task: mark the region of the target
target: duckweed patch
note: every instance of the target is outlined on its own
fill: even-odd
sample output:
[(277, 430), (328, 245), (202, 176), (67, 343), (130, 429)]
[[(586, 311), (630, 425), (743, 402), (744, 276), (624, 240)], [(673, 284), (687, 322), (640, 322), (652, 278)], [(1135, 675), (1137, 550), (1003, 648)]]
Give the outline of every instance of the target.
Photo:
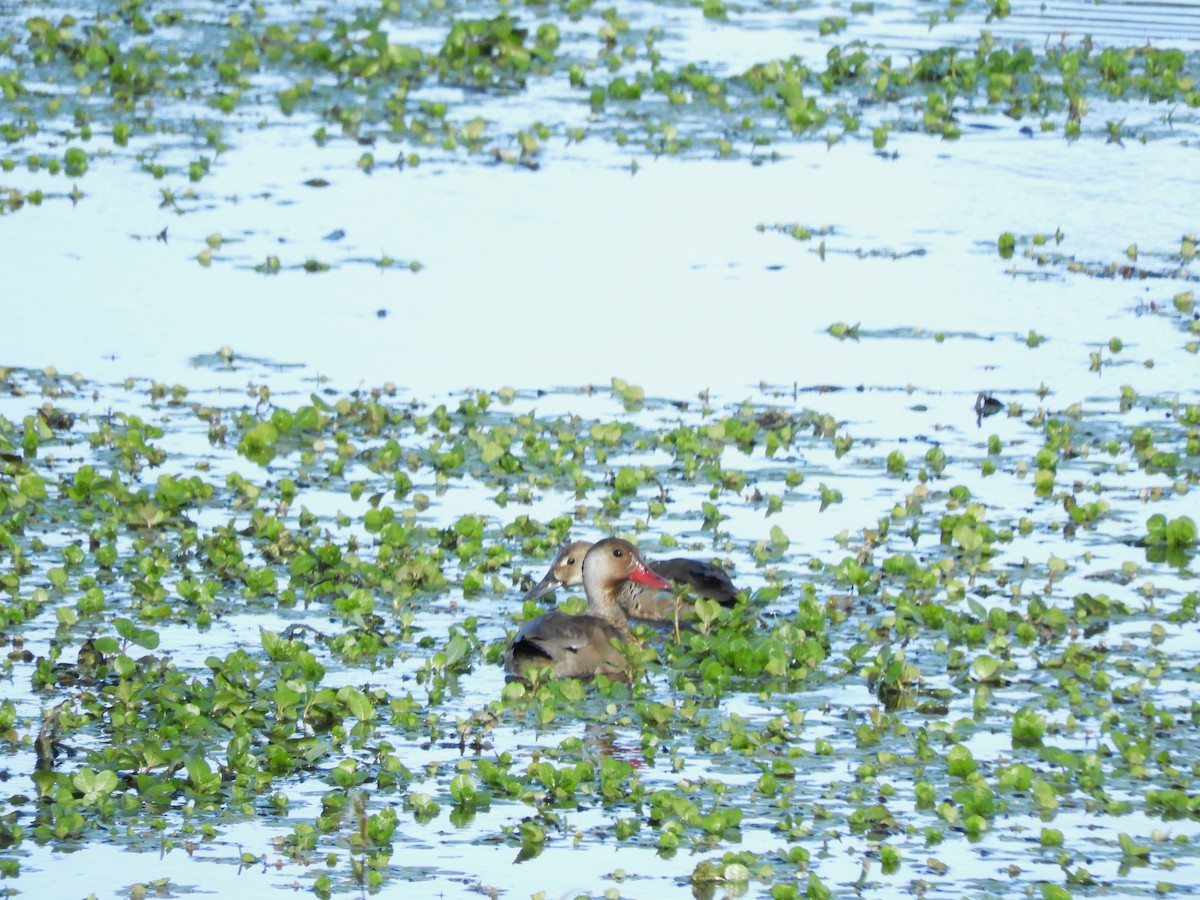
[[(112, 847), (165, 854), (173, 883), (210, 883), (234, 860), (241, 878), (328, 894), (422, 881), (442, 892), (559, 890), (567, 852), (579, 892), (659, 890), (681, 883), (771, 897), (828, 894), (851, 882), (859, 894), (890, 897), (913, 877), (958, 893), (992, 883), (1001, 850), (1007, 889), (1065, 891), (1101, 881), (1122, 892), (1163, 891), (1159, 861), (1169, 854), (1178, 884), (1194, 865), (1196, 704), (1186, 687), (1196, 663), (1196, 523), (1189, 509), (1200, 471), (1200, 407), (1177, 397), (1114, 396), (1046, 407), (1046, 391), (1014, 396), (986, 425), (967, 394), (957, 423), (892, 450), (897, 435), (837, 419), (839, 392), (764, 387), (739, 404), (665, 397), (615, 378), (610, 388), (530, 392), (508, 388), (414, 401), (390, 386), (341, 394), (232, 390), (254, 364), (224, 348), (206, 361), (225, 384), (205, 391), (135, 379), (114, 386), (52, 370), (3, 369), (0, 386), (0, 629), (7, 694), (0, 704), (0, 753), (9, 788), (0, 804), (0, 861), (8, 892), (36, 882), (56, 850)], [(630, 535), (649, 557), (686, 551), (728, 567), (747, 599), (732, 609), (702, 600), (676, 626), (639, 628), (632, 683), (539, 680), (505, 685), (499, 661), (518, 620), (541, 610), (519, 602), (566, 536)], [(131, 889), (115, 867), (100, 878), (110, 893)], [(857, 527), (834, 529), (828, 515), (858, 518)]]

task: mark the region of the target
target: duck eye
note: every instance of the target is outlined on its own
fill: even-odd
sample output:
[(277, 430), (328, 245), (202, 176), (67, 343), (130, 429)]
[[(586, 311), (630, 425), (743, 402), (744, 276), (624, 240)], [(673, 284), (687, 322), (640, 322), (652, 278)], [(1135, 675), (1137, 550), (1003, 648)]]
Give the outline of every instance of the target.
[(567, 560), (567, 564), (570, 565), (574, 565), (575, 563), (575, 558), (570, 556)]

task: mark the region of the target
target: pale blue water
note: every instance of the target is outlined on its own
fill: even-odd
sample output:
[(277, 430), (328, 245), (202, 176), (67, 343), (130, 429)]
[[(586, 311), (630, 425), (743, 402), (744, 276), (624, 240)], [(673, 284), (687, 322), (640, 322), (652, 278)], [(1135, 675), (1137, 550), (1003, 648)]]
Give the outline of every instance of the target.
[[(976, 462), (990, 433), (1005, 441), (1004, 466), (1037, 451), (1033, 412), (1083, 404), (1083, 426), (1101, 433), (1165, 419), (1161, 408), (1117, 417), (1122, 384), (1149, 398), (1197, 403), (1195, 332), (1170, 299), (1197, 282), (1179, 253), (1182, 236), (1197, 230), (1196, 115), (1180, 105), (1094, 101), (1080, 141), (996, 114), (962, 112), (960, 141), (892, 131), (885, 158), (872, 150), (870, 129), (828, 148), (823, 133), (766, 147), (778, 160), (655, 157), (596, 133), (577, 145), (555, 133), (534, 172), (431, 151), (415, 169), (382, 165), (407, 148), (377, 143), (378, 169), (366, 175), (356, 165), (365, 147), (340, 138), (319, 149), (310, 138), (317, 123), (302, 113), (284, 120), (267, 90), (262, 106), (240, 116), (193, 198), (181, 167), (212, 150), (163, 137), (160, 156), (177, 170), (156, 182), (123, 153), (94, 154), (86, 177), (3, 171), (0, 186), (60, 195), (0, 217), (0, 365), (75, 371), (104, 386), (131, 377), (187, 385), (198, 400), (242, 402), (247, 383), (268, 383), (282, 406), (305, 403), (309, 391), (398, 385), (397, 401), (439, 402), (466, 387), (519, 389), (514, 409), (615, 416), (616, 403), (555, 390), (625, 378), (656, 398), (695, 402), (705, 389), (719, 408), (742, 401), (828, 411), (857, 444), (840, 459), (827, 443), (795, 454), (807, 481), (781, 514), (767, 519), (755, 504), (726, 501), (729, 554), (752, 589), (764, 582), (748, 551), (778, 524), (791, 539), (784, 583), (799, 590), (809, 559), (835, 565), (916, 483), (881, 478), (878, 461), (900, 449), (915, 471), (929, 446), (942, 444), (952, 462), (946, 484), (967, 484), (997, 522), (1032, 516), (1038, 532), (996, 561), (1018, 582), (1059, 599), (1100, 588), (1089, 576), (1146, 558), (1129, 544), (1153, 510), (1195, 514), (1190, 497), (1171, 495), (1174, 474), (1116, 476), (1101, 453), (1063, 465), (1060, 482), (1099, 483), (1115, 514), (1068, 541), (1054, 528), (1062, 510), (1035, 501), (1029, 480), (979, 477)], [(1093, 35), (1098, 45), (1200, 47), (1200, 6), (1050, 3), (989, 24), (978, 4), (946, 23), (943, 9), (924, 3), (881, 4), (834, 39), (817, 36), (815, 22), (847, 11), (840, 5), (807, 7), (790, 16), (756, 4), (727, 25), (705, 21), (697, 8), (646, 4), (626, 10), (636, 29), (664, 28), (664, 58), (736, 73), (763, 59), (794, 54), (819, 62), (831, 43), (860, 39), (890, 48), (898, 58), (950, 42), (972, 47), (980, 31), (1040, 48)], [(623, 897), (683, 896), (681, 873), (729, 848), (768, 852), (786, 841), (747, 821), (741, 843), (664, 862), (652, 846), (604, 843), (617, 814), (593, 809), (569, 816), (570, 830), (539, 858), (514, 866), (515, 848), (495, 838), (530, 810), (498, 801), (468, 827), (401, 817), (394, 865), (412, 867), (414, 884), (389, 883), (388, 892), (473, 897), (478, 883), (513, 897), (617, 889)], [(310, 889), (312, 872), (296, 866), (237, 868), (242, 847), (257, 853), (318, 808), (323, 782), (292, 790), (291, 822), (230, 821), (193, 856), (136, 842), (139, 853), (95, 841), (74, 853), (23, 842), (20, 878), (4, 885), (32, 897), (125, 893), (130, 883), (170, 875), (179, 893)], [(913, 836), (900, 874), (856, 890), (865, 840), (838, 835), (819, 876), (848, 895), (892, 896), (926, 872), (927, 855), (950, 862), (953, 895), (1001, 895), (1064, 879), (1053, 854), (1011, 849), (1021, 826), (1034, 841), (1042, 824), (1027, 816), (976, 846), (958, 835), (929, 851)], [(1196, 881), (1191, 848), (1155, 843), (1155, 858), (1177, 853), (1180, 870), (1121, 872), (1115, 832), (1197, 837), (1195, 821), (1165, 823), (1139, 813), (1117, 820), (1065, 808), (1054, 820), (1072, 850), (1093, 846), (1105, 877), (1121, 890)], [(816, 791), (849, 783), (860, 760), (844, 710), (863, 713), (875, 704), (869, 690), (838, 685), (791, 697), (806, 706), (802, 782)], [(588, 128), (588, 105), (540, 89), (506, 99), (478, 96), (475, 111), (501, 126), (525, 127), (535, 119)], [(427, 518), (443, 526), (481, 507), (500, 525), (524, 514), (544, 521), (569, 509), (574, 499), (546, 491), (529, 507), (494, 509), (483, 489), (458, 487), (435, 497)], [(520, 602), (512, 596), (425, 610), (419, 624), (439, 636), (469, 613), (483, 613), (482, 639), (501, 640)], [(460, 685), (450, 709), (464, 716), (500, 696), (502, 671), (478, 666)], [(1135, 605), (1146, 582), (1172, 602), (1193, 583), (1186, 572), (1150, 567), (1120, 598)], [(1052, 234), (1049, 263), (997, 254), (999, 234)], [(706, 777), (708, 758), (685, 753), (680, 774), (665, 766), (641, 775), (653, 787)], [(316, 516), (361, 515), (366, 501), (315, 491), (306, 498)], [(248, 616), (210, 635), (213, 645), (286, 624), (287, 617)], [(737, 696), (712, 714), (768, 719), (782, 700)], [(966, 738), (977, 757), (1003, 762), (1009, 735), (980, 729)], [(199, 665), (212, 646), (164, 628), (178, 665)], [(542, 738), (507, 725), (492, 740), (525, 762)], [(982, 389), (1025, 410), (976, 423), (971, 405)], [(69, 142), (50, 128), (6, 152), (60, 155)], [(436, 743), (411, 752), (411, 766), (453, 767), (459, 750)], [(28, 14), (58, 15), (40, 3), (0, 6), (0, 31), (19, 31)], [(636, 757), (640, 735), (616, 713), (603, 740)], [(211, 451), (198, 425), (184, 451), (212, 457), (215, 474), (249, 464)], [(1166, 645), (1186, 673), (1196, 648), (1188, 627), (1171, 628)], [(1152, 277), (1093, 277), (1109, 264), (1125, 265), (1131, 243)], [(1155, 700), (1186, 716), (1186, 678), (1164, 684)], [(683, 511), (653, 527), (686, 540), (699, 530)], [(597, 15), (562, 28), (593, 54)], [(771, 229), (778, 222), (831, 230), (802, 243)], [(423, 24), (396, 33), (435, 50), (442, 32)], [(1043, 573), (1050, 555), (1069, 558), (1073, 568), (1051, 589)], [(0, 413), (17, 422), (34, 399), (4, 395)], [(841, 489), (844, 501), (817, 513), (817, 485)], [(825, 332), (834, 322), (861, 326), (860, 339), (838, 341)], [(697, 509), (703, 490), (676, 487), (678, 510)], [(386, 675), (395, 689), (422, 661), (415, 657)], [(1104, 123), (1122, 119), (1123, 144), (1105, 143)], [(196, 260), (212, 234), (223, 238), (206, 268)], [(39, 700), (15, 683), (24, 715), (35, 715)], [(211, 364), (222, 346), (234, 349), (234, 372)], [(725, 464), (773, 472), (762, 454)], [(382, 270), (372, 263), (383, 255), (423, 268)], [(836, 758), (813, 755), (816, 739), (836, 742)], [(972, 715), (967, 694), (956, 699), (951, 721)], [(267, 276), (252, 268), (277, 255), (284, 269)], [(91, 412), (121, 404), (119, 391), (108, 390)], [(332, 270), (309, 275), (297, 268), (312, 257)], [(160, 206), (163, 188), (176, 192), (179, 212)], [(1151, 488), (1168, 492), (1164, 506), (1142, 499)], [(85, 195), (76, 205), (61, 197), (76, 182)], [(1038, 349), (1025, 346), (1031, 328), (1048, 339)], [(659, 423), (673, 415), (656, 406), (642, 416)], [(1091, 372), (1088, 355), (1099, 350), (1107, 365)], [(432, 773), (413, 790), (440, 791)], [(561, 722), (547, 744), (574, 734)], [(1010, 863), (1026, 867), (1018, 882), (1005, 873)], [(1145, 640), (1119, 628), (1109, 639)], [(1061, 738), (1077, 750), (1090, 735)]]

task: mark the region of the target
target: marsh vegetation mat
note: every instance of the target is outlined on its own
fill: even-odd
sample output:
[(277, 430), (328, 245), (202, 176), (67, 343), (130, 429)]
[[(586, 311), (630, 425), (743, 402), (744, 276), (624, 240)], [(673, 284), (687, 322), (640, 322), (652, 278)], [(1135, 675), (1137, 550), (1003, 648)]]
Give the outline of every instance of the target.
[[(652, 896), (689, 882), (698, 895), (1045, 891), (1173, 892), (1193, 865), (1196, 622), (1194, 490), (1200, 406), (1134, 395), (1055, 408), (1034, 396), (987, 404), (909, 394), (769, 389), (735, 405), (656, 397), (620, 380), (602, 389), (476, 392), (437, 405), (400, 399), (395, 390), (274, 394), (248, 363), (217, 355), (227, 386), (200, 392), (148, 381), (106, 386), (50, 371), (5, 370), (0, 420), (5, 665), (5, 889), (38, 896), (71, 869), (79, 892), (115, 893), (157, 883), (168, 893), (257, 882), (329, 892), (433, 881), (437, 891)], [(544, 680), (504, 683), (500, 656), (517, 623), (545, 607), (519, 601), (566, 537), (628, 533), (650, 558), (685, 553), (723, 564), (745, 594), (733, 609), (702, 600), (677, 629), (641, 628), (632, 684)], [(869, 393), (902, 406), (916, 436), (902, 441), (851, 413)]]

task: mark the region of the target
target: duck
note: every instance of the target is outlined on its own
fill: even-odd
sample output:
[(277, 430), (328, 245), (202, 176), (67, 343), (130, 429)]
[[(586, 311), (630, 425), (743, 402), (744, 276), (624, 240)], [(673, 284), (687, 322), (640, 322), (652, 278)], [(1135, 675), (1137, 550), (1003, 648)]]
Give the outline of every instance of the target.
[(633, 544), (625, 540), (609, 537), (589, 546), (579, 559), (580, 576), (587, 600), (585, 612), (579, 615), (570, 615), (556, 609), (528, 621), (521, 626), (507, 647), (504, 658), (507, 680), (522, 680), (529, 667), (551, 667), (555, 677), (589, 679), (602, 674), (615, 680), (628, 680), (628, 660), (620, 646), (636, 642), (618, 599), (626, 583), (632, 582), (657, 590), (669, 589), (671, 583), (652, 571)]
[[(678, 586), (688, 588), (696, 595), (714, 600), (724, 606), (732, 606), (738, 598), (738, 590), (724, 570), (714, 564), (700, 560), (680, 557), (646, 564), (655, 574), (669, 582), (668, 589)], [(672, 620), (677, 616), (678, 606), (674, 595), (664, 595), (640, 582), (630, 580), (625, 583), (617, 599), (626, 615), (635, 619), (658, 622)], [(575, 541), (567, 544), (560, 550), (547, 573), (525, 596), (525, 600), (537, 599), (559, 588), (583, 584), (582, 562), (593, 544), (587, 541)]]

